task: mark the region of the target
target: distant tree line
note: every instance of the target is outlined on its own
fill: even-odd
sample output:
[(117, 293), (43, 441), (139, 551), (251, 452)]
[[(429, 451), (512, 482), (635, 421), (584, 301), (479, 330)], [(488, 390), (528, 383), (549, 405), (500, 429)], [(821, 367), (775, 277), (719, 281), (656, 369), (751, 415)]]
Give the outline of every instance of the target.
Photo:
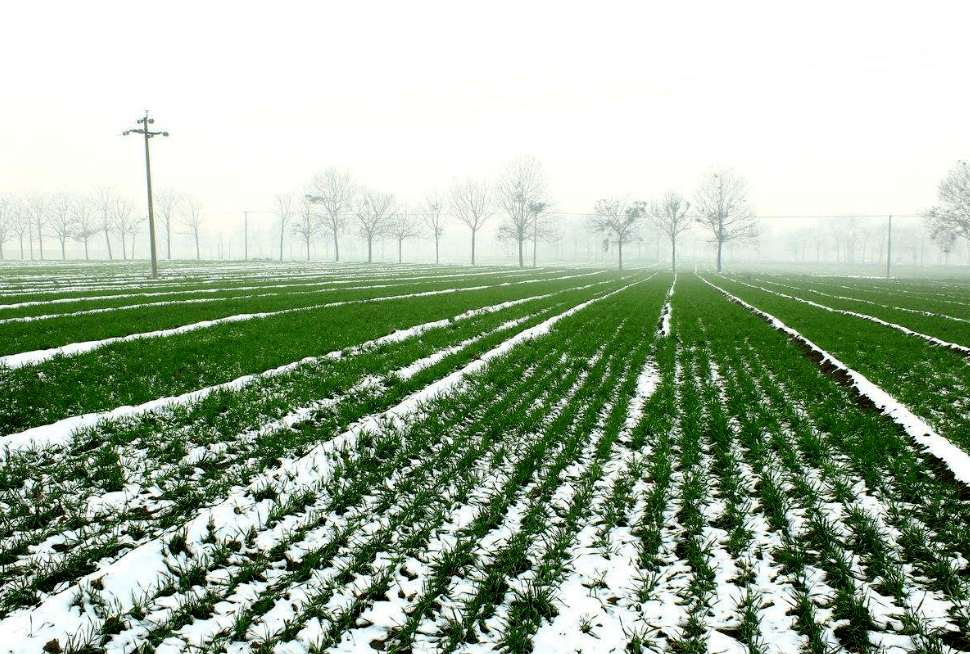
[[(537, 266), (539, 243), (557, 243), (565, 237), (564, 222), (549, 194), (546, 176), (537, 158), (523, 155), (507, 162), (493, 181), (470, 178), (454, 180), (446, 192), (431, 191), (420, 204), (399, 203), (393, 195), (361, 184), (346, 169), (330, 168), (314, 176), (300, 193), (278, 194), (274, 200), (279, 236), (279, 259), (284, 259), (284, 236), (288, 231), (304, 245), (308, 261), (311, 255), (311, 241), (321, 233), (333, 244), (333, 261), (340, 262), (340, 237), (352, 230), (367, 243), (367, 262), (373, 261), (373, 241), (387, 237), (396, 241), (399, 262), (403, 261), (403, 243), (412, 238), (429, 237), (435, 240), (435, 263), (440, 262), (440, 241), (453, 220), (469, 231), (471, 265), (476, 264), (476, 245), (482, 228), (497, 216), (499, 220), (496, 233), (499, 240), (511, 245), (520, 267), (524, 267), (531, 255), (531, 266)], [(707, 232), (717, 254), (717, 269), (721, 271), (723, 245), (735, 241), (751, 243), (759, 236), (746, 181), (733, 168), (710, 168), (696, 191), (693, 205), (680, 194), (671, 190), (653, 202), (608, 197), (597, 201), (584, 226), (589, 233), (601, 236), (603, 250), (617, 249), (618, 268), (623, 269), (623, 246), (642, 240), (645, 222), (671, 245), (671, 267), (676, 270), (676, 244), (691, 226), (699, 226)]]
[[(703, 174), (692, 196), (670, 189), (652, 200), (605, 196), (594, 203), (577, 232), (576, 221), (557, 211), (542, 164), (533, 156), (520, 156), (507, 161), (493, 179), (458, 178), (443, 190), (433, 190), (418, 202), (403, 202), (388, 192), (358, 182), (348, 170), (333, 166), (312, 177), (298, 193), (279, 193), (273, 200), (279, 259), (284, 259), (286, 235), (302, 245), (309, 260), (316, 240), (322, 236), (331, 245), (333, 261), (341, 261), (341, 239), (351, 234), (360, 237), (369, 263), (374, 260), (374, 242), (394, 241), (398, 262), (406, 260), (406, 243), (417, 238), (433, 239), (435, 263), (441, 262), (441, 239), (457, 225), (469, 238), (468, 259), (474, 266), (483, 229), (488, 225), (521, 267), (538, 264), (540, 246), (555, 246), (557, 253), (568, 233), (578, 258), (582, 234), (586, 233), (586, 258), (594, 257), (595, 249), (612, 254), (622, 270), (625, 251), (651, 240), (659, 258), (661, 244), (669, 248), (671, 270), (676, 270), (680, 243), (692, 232), (700, 231), (712, 247), (717, 271), (722, 270), (725, 248), (730, 245), (757, 246), (759, 237), (772, 240), (771, 230), (758, 225), (746, 181), (733, 168), (713, 167)], [(0, 196), (0, 258), (43, 259), (51, 256), (53, 241), (61, 259), (67, 259), (68, 243), (78, 243), (88, 260), (93, 243), (111, 259), (134, 259), (138, 236), (144, 233), (147, 219), (132, 199), (108, 186), (84, 193), (34, 191)], [(944, 265), (962, 245), (970, 258), (970, 164), (960, 160), (942, 179), (937, 190), (938, 203), (921, 213), (922, 228), (907, 226), (893, 230), (894, 259), (920, 265), (931, 243)], [(829, 218), (812, 226), (778, 233), (775, 241), (791, 261), (853, 265), (885, 261), (888, 239), (886, 221), (847, 216)], [(196, 259), (202, 259), (207, 213), (198, 198), (172, 189), (163, 189), (154, 196), (159, 257), (171, 259), (174, 236), (190, 239)], [(593, 237), (599, 244), (591, 250)]]
[(539, 241), (554, 239), (557, 235), (551, 225), (553, 216), (542, 166), (535, 157), (518, 157), (507, 163), (498, 179), (493, 182), (471, 178), (455, 180), (447, 191), (431, 190), (420, 203), (410, 204), (397, 200), (394, 195), (357, 182), (346, 169), (330, 168), (314, 176), (300, 194), (279, 194), (274, 202), (279, 227), (280, 259), (284, 257), (283, 238), (287, 229), (304, 244), (309, 260), (311, 238), (323, 232), (333, 244), (333, 261), (340, 261), (339, 239), (347, 230), (354, 231), (367, 243), (367, 262), (373, 261), (373, 244), (377, 239), (390, 238), (396, 242), (399, 262), (403, 262), (403, 246), (406, 240), (427, 236), (435, 241), (435, 261), (440, 263), (440, 242), (452, 218), (470, 231), (470, 262), (475, 264), (477, 238), (483, 227), (498, 213), (503, 217), (498, 230), (498, 239), (516, 244), (519, 266), (524, 266), (527, 243), (531, 241), (534, 266)]
[[(127, 196), (109, 187), (100, 187), (89, 193), (49, 192), (35, 191), (19, 195), (0, 196), (0, 260), (9, 257), (11, 243), (19, 251), (20, 259), (45, 260), (45, 238), (57, 240), (61, 259), (67, 259), (67, 243), (73, 241), (83, 244), (84, 258), (90, 259), (90, 244), (96, 240), (103, 242), (109, 259), (134, 259), (136, 236), (144, 230), (148, 217), (135, 211), (135, 203)], [(197, 258), (201, 258), (199, 243), (204, 216), (201, 203), (193, 197), (167, 188), (155, 195), (157, 229), (160, 235), (159, 255), (171, 259), (172, 231), (194, 237)]]

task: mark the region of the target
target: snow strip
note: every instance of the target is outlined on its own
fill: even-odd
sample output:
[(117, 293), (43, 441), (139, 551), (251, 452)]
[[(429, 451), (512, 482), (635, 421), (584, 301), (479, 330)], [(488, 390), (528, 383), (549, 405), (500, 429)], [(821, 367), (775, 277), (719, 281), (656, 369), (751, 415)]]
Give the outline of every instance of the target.
[(406, 416), (416, 410), (420, 405), (428, 402), (439, 396), (455, 390), (465, 377), (478, 371), (490, 360), (506, 353), (516, 345), (548, 333), (557, 322), (578, 312), (592, 304), (623, 291), (640, 282), (635, 282), (577, 305), (511, 337), (462, 368), (414, 393), (401, 403), (378, 418), (370, 418), (375, 422), (367, 427), (377, 429), (389, 417), (396, 423), (400, 423), (399, 417)]
[(285, 374), (301, 366), (312, 364), (325, 359), (338, 359), (346, 355), (354, 355), (376, 346), (402, 341), (434, 328), (444, 327), (455, 321), (470, 318), (481, 314), (492, 313), (529, 301), (546, 298), (554, 294), (545, 294), (510, 301), (470, 310), (456, 316), (417, 325), (355, 346), (346, 350), (339, 350), (317, 357), (309, 357), (258, 373), (244, 375), (225, 383), (205, 387), (176, 396), (158, 398), (136, 406), (122, 406), (111, 410), (68, 417), (53, 423), (32, 428), (21, 432), (0, 437), (0, 461), (5, 460), (9, 452), (65, 444), (80, 430), (92, 427), (103, 421), (115, 420), (170, 409), (176, 406), (197, 402), (212, 393), (223, 390), (238, 390), (259, 379)]
[[(145, 586), (166, 573), (163, 538), (159, 537), (137, 547), (110, 564), (79, 579), (68, 588), (43, 600), (39, 606), (15, 612), (0, 621), (0, 640), (5, 654), (36, 654), (46, 643), (55, 638), (64, 643), (73, 635), (98, 627), (97, 620), (92, 614), (78, 611), (74, 603), (79, 588), (88, 587), (95, 579), (103, 590), (99, 593), (107, 605), (120, 612), (131, 610), (136, 597), (144, 592)], [(467, 376), (479, 370), (490, 360), (505, 354), (516, 345), (548, 333), (557, 322), (580, 311), (590, 305), (620, 292), (640, 282), (633, 283), (579, 304), (513, 336), (457, 371), (410, 395), (397, 405), (379, 414), (367, 416), (330, 441), (319, 444), (302, 457), (285, 465), (285, 469), (267, 471), (267, 476), (282, 474), (296, 485), (315, 485), (331, 470), (326, 454), (353, 444), (361, 433), (404, 424), (405, 420), (434, 398), (458, 388)], [(259, 509), (266, 501), (241, 507), (239, 490), (221, 503), (202, 509), (185, 524), (187, 546), (196, 547), (207, 535), (209, 523), (217, 525), (220, 533), (237, 529), (243, 532), (265, 520)], [(254, 489), (266, 481), (257, 479), (248, 485)]]
[(794, 300), (830, 312), (851, 316), (870, 321), (877, 324), (897, 330), (907, 335), (918, 337), (934, 345), (959, 352), (965, 356), (970, 356), (970, 348), (953, 342), (945, 341), (934, 336), (914, 331), (901, 325), (883, 320), (877, 317), (848, 310), (838, 309), (809, 300), (736, 280), (731, 280), (737, 283), (788, 299)]
[(820, 365), (828, 365), (845, 374), (852, 382), (852, 388), (860, 395), (871, 401), (873, 405), (899, 425), (931, 456), (941, 461), (960, 483), (970, 486), (970, 455), (936, 432), (931, 426), (884, 390), (799, 333), (772, 315), (757, 308), (701, 277), (700, 279), (732, 301), (747, 309), (809, 349), (821, 358)]
[[(627, 415), (624, 426), (624, 432), (619, 440), (623, 440), (628, 433), (638, 425), (642, 418), (645, 405), (662, 380), (659, 370), (654, 359), (648, 355), (637, 378), (635, 393), (629, 401), (627, 408)], [(667, 295), (668, 300), (662, 311), (662, 317), (666, 319), (668, 329), (666, 333), (658, 333), (658, 336), (669, 336), (670, 298), (673, 294), (673, 283)], [(676, 283), (676, 274), (673, 282)]]
[[(489, 275), (502, 277), (521, 276), (521, 273), (499, 273), (493, 271), (446, 274), (438, 274), (398, 277), (391, 275), (342, 276), (314, 275), (310, 276), (311, 281), (294, 281), (294, 278), (288, 278), (286, 283), (267, 284), (244, 286), (232, 286), (191, 289), (180, 288), (166, 291), (156, 291), (93, 296), (76, 296), (43, 300), (22, 301), (8, 304), (0, 304), (0, 310), (12, 309), (77, 302), (96, 301), (107, 301), (119, 299), (162, 297), (160, 296), (206, 294), (267, 290), (274, 289), (295, 289), (301, 287), (311, 289), (346, 284), (367, 283), (368, 287), (372, 286), (369, 282), (387, 282), (404, 283), (431, 280), (435, 281), (450, 278), (465, 278)], [(17, 291), (17, 295), (24, 294), (85, 292), (84, 287), (62, 287), (44, 291)], [(14, 294), (0, 293), (0, 297), (7, 297)], [(379, 288), (384, 284), (378, 284), (373, 286)], [(144, 288), (158, 288), (152, 286)], [(424, 272), (419, 270), (412, 272)]]
[(216, 319), (201, 321), (173, 328), (132, 334), (121, 337), (114, 337), (98, 340), (73, 343), (61, 347), (31, 351), (0, 357), (0, 367), (4, 366), (13, 369), (29, 365), (36, 365), (58, 356), (73, 356), (95, 350), (110, 344), (150, 338), (161, 338), (181, 334), (222, 324), (246, 321), (276, 316), (303, 311), (308, 311), (339, 306), (436, 295), (490, 288), (489, 286), (464, 287), (363, 299), (334, 302), (303, 307), (298, 307), (269, 312), (240, 314)]
[[(893, 305), (882, 304), (874, 301), (855, 297), (831, 294), (810, 288), (805, 288), (762, 279), (757, 279), (759, 282), (790, 289), (796, 291), (807, 292), (826, 297), (847, 301), (862, 303), (884, 309), (910, 313), (923, 316), (939, 318), (961, 322), (970, 323), (970, 319), (962, 318), (945, 314), (910, 308)], [(848, 290), (865, 291), (862, 289), (850, 289)], [(885, 292), (881, 288), (879, 292)]]
[(666, 299), (661, 316), (661, 325), (657, 335), (664, 338), (669, 337), (671, 328), (670, 322), (671, 320), (672, 310), (671, 301), (674, 293), (677, 277), (675, 272), (672, 284), (667, 294)]

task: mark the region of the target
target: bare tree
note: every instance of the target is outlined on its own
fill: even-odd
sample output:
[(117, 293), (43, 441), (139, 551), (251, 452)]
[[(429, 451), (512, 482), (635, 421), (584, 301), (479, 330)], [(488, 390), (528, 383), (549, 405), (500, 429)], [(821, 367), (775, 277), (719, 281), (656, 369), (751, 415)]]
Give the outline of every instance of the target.
[(196, 248), (197, 260), (201, 260), (200, 241), (201, 230), (204, 219), (203, 212), (203, 205), (199, 199), (191, 196), (185, 196), (181, 204), (181, 224), (187, 234), (191, 235), (194, 239)]
[(856, 249), (864, 230), (860, 217), (852, 216), (831, 217), (827, 223), (835, 245), (837, 262), (848, 264), (854, 264)]
[(321, 220), (325, 228), (332, 233), (334, 245), (334, 261), (339, 263), (339, 235), (344, 225), (346, 214), (354, 206), (354, 202), (357, 192), (357, 186), (349, 171), (331, 167), (315, 176), (311, 182), (309, 192), (309, 198), (312, 202), (320, 204), (325, 209)]
[(394, 209), (395, 200), (393, 194), (380, 192), (372, 189), (366, 189), (360, 194), (355, 210), (360, 235), (367, 240), (368, 263), (372, 262), (372, 249), (373, 239), (386, 233), (390, 225)]
[(755, 214), (749, 203), (747, 182), (735, 171), (730, 167), (710, 168), (703, 176), (695, 195), (694, 209), (696, 222), (712, 232), (711, 242), (715, 243), (717, 248), (717, 272), (722, 272), (722, 252), (724, 244), (733, 241), (752, 241), (757, 238), (758, 232)]
[(174, 189), (168, 188), (160, 190), (154, 197), (153, 202), (156, 215), (158, 215), (164, 228), (166, 236), (167, 252), (167, 259), (171, 260), (172, 256), (172, 242), (171, 233), (173, 225), (180, 213), (181, 205), (184, 200), (183, 195)]
[(274, 198), (274, 205), (276, 214), (280, 221), (279, 242), (280, 261), (283, 261), (284, 234), (287, 226), (293, 218), (295, 201), (293, 194), (277, 194)]
[(524, 243), (531, 235), (534, 220), (539, 217), (547, 205), (545, 176), (540, 163), (534, 156), (519, 156), (507, 162), (497, 181), (496, 188), (497, 203), (505, 213), (505, 218), (499, 229), (499, 238), (517, 242), (519, 266), (524, 268)]
[(0, 260), (4, 260), (3, 244), (12, 239), (14, 233), (13, 228), (14, 218), (14, 214), (12, 206), (12, 200), (6, 196), (0, 196)]
[(113, 259), (110, 236), (112, 229), (112, 223), (115, 203), (117, 193), (110, 187), (100, 187), (95, 190), (94, 199), (95, 208), (99, 216), (101, 223), (101, 229), (104, 233), (108, 254), (109, 260)]
[(537, 267), (537, 250), (539, 241), (553, 242), (561, 239), (561, 232), (551, 222), (554, 216), (551, 212), (551, 205), (544, 201), (537, 201), (530, 204), (529, 210), (532, 214), (532, 233), (531, 238), (533, 246), (532, 259), (532, 268)]
[(297, 202), (297, 221), (293, 224), (292, 231), (296, 235), (305, 243), (307, 260), (310, 261), (311, 251), (311, 239), (317, 233), (320, 224), (316, 216), (313, 211), (313, 204), (309, 195), (304, 195), (304, 197)]
[(458, 219), (471, 230), (471, 264), (475, 266), (476, 234), (493, 214), (492, 201), (488, 184), (469, 178), (463, 181), (454, 182), (451, 189), (451, 202), (452, 210)]
[(816, 263), (819, 263), (821, 258), (821, 253), (827, 242), (827, 234), (822, 225), (817, 224), (811, 228), (809, 235), (809, 239), (815, 250), (815, 259)]
[(425, 212), (422, 218), (424, 225), (428, 228), (430, 236), (434, 239), (435, 245), (435, 261), (436, 265), (440, 263), (439, 250), (440, 240), (444, 233), (446, 218), (444, 213), (445, 199), (436, 191), (432, 191), (425, 198)]
[(957, 239), (957, 234), (952, 230), (942, 230), (935, 232), (932, 231), (932, 227), (928, 226), (930, 229), (930, 234), (931, 238), (937, 246), (944, 257), (944, 266), (948, 265), (949, 258), (956, 245)]
[[(25, 200), (25, 207), (30, 217), (30, 221), (38, 238), (38, 245), (39, 259), (44, 261), (43, 244), (43, 232), (48, 223), (50, 206), (50, 197), (45, 193), (38, 191), (29, 193)], [(33, 260), (33, 244), (31, 240), (31, 257)]]
[(61, 244), (62, 260), (66, 260), (66, 241), (74, 236), (77, 227), (74, 209), (75, 198), (65, 193), (59, 193), (50, 198), (49, 207), (50, 207), (48, 223)]
[(953, 240), (960, 238), (966, 240), (970, 250), (970, 164), (962, 159), (951, 169), (939, 184), (937, 192), (939, 204), (922, 213), (928, 232), (933, 240), (946, 239), (952, 235)]
[(402, 256), (403, 242), (408, 239), (415, 238), (421, 235), (421, 226), (422, 222), (420, 216), (410, 211), (406, 204), (393, 217), (388, 226), (387, 232), (397, 240), (398, 250), (398, 264), (403, 262)]
[(76, 240), (83, 242), (84, 250), (85, 260), (89, 260), (89, 239), (100, 231), (100, 226), (94, 212), (94, 206), (91, 196), (78, 195), (73, 197), (71, 205), (71, 210), (74, 218), (75, 226), (75, 230), (72, 237)]
[(678, 238), (690, 228), (691, 222), (689, 214), (690, 204), (682, 194), (672, 190), (667, 190), (660, 199), (653, 202), (649, 220), (653, 227), (670, 241), (671, 251), (671, 271), (676, 273), (676, 246)]
[(133, 216), (130, 232), (131, 236), (131, 259), (135, 260), (135, 247), (136, 235), (144, 228), (147, 223), (147, 216), (137, 214)]
[(637, 228), (641, 222), (646, 212), (646, 204), (641, 201), (629, 202), (622, 198), (599, 199), (595, 204), (594, 209), (595, 213), (588, 218), (588, 228), (595, 233), (603, 234), (604, 249), (608, 249), (610, 245), (615, 243), (618, 247), (618, 269), (623, 270), (623, 243), (631, 242), (637, 235)]
[(117, 196), (115, 199), (112, 220), (113, 229), (118, 234), (122, 247), (122, 260), (127, 259), (126, 237), (136, 231), (139, 225), (143, 220), (133, 214), (134, 208), (134, 204), (129, 197), (122, 196)]
[(25, 260), (24, 237), (30, 238), (30, 224), (29, 215), (26, 210), (23, 198), (18, 196), (12, 196), (8, 198), (8, 203), (6, 211), (10, 218), (9, 226), (12, 234), (18, 238), (21, 260)]

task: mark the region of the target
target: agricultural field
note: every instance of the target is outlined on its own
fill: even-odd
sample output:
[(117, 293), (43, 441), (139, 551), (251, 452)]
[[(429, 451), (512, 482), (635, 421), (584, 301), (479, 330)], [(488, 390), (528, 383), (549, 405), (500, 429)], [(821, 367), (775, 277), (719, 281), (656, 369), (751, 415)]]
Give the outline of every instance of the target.
[(531, 269), (252, 263), (174, 266), (156, 281), (130, 265), (0, 266), (0, 654), (431, 652), (709, 652), (713, 653), (968, 652), (970, 644), (970, 285), (928, 280), (875, 280), (759, 272), (728, 274), (552, 268)]

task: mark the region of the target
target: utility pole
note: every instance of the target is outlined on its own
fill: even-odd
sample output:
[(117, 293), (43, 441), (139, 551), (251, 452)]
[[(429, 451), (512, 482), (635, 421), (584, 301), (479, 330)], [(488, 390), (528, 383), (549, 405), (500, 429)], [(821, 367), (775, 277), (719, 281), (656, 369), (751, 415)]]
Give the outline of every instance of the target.
[(886, 276), (887, 280), (890, 279), (890, 271), (892, 252), (892, 215), (889, 215), (888, 222), (888, 229), (887, 258)]
[(144, 135), (146, 174), (150, 242), (151, 274), (152, 279), (158, 278), (155, 226), (153, 208), (149, 146), (149, 139), (158, 135), (169, 137), (169, 132), (151, 132), (148, 126), (154, 123), (153, 119), (149, 117), (149, 113), (146, 109), (144, 117), (136, 120), (143, 127), (124, 131), (123, 135), (128, 136), (131, 132)]
[(248, 211), (244, 211), (244, 260), (248, 262)]

